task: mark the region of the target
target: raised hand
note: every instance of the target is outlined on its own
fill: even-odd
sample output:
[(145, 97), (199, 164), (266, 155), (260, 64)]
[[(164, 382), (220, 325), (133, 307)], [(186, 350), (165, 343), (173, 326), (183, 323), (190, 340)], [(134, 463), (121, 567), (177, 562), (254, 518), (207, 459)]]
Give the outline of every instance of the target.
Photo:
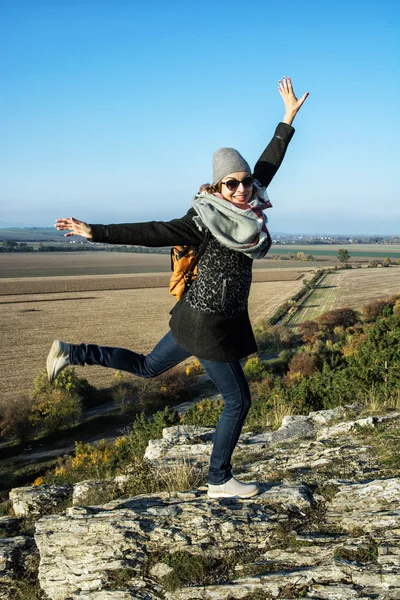
[(291, 124), (294, 118), (308, 96), (310, 92), (307, 92), (299, 99), (295, 96), (292, 85), (291, 78), (284, 76), (279, 82), (278, 90), (283, 100), (285, 106), (286, 112), (283, 122)]
[(74, 236), (80, 236), (84, 237), (89, 240), (92, 238), (92, 233), (90, 225), (82, 221), (80, 221), (72, 217), (68, 218), (57, 219), (55, 222), (55, 227), (58, 231), (62, 231), (71, 230), (64, 234), (65, 237)]

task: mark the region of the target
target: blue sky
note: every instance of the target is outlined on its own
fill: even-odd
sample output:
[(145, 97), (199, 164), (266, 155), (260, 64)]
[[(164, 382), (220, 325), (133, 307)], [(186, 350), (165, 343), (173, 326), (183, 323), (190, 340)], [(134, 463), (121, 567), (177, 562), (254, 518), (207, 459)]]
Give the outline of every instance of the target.
[(400, 76), (399, 0), (310, 1), (277, 3), (263, 1), (231, 2), (205, 0), (200, 3), (122, 0), (0, 0), (0, 198), (1, 202), (0, 225), (52, 225), (56, 217), (73, 216), (91, 223), (128, 222), (171, 219), (185, 214), (199, 185), (211, 179), (211, 153), (220, 146), (235, 146), (253, 165), (285, 113), (276, 82), (284, 75), (291, 76), (297, 96), (309, 91), (310, 95), (294, 122), (296, 130), (283, 165), (268, 189), (274, 208), (267, 212), (272, 232), (399, 234), (400, 230), (399, 138)]

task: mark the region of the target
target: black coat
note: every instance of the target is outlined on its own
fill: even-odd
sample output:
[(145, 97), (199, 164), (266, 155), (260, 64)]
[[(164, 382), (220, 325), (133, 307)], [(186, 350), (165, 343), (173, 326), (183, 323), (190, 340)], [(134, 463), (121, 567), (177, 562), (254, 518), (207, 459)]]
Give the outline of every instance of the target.
[[(211, 238), (198, 265), (198, 274), (193, 284), (171, 312), (170, 327), (175, 338), (179, 344), (199, 358), (224, 362), (243, 358), (257, 351), (257, 347), (248, 315), (247, 304), (251, 281), (252, 260), (242, 253), (229, 249), (218, 242), (215, 238)], [(205, 234), (198, 229), (193, 220), (195, 213), (192, 207), (184, 217), (167, 222), (153, 221), (144, 223), (101, 225), (91, 225), (93, 241), (113, 244), (140, 245), (151, 247), (158, 247), (180, 245), (200, 246)], [(292, 127), (283, 123), (279, 123), (272, 139), (255, 165), (254, 176), (264, 187), (268, 186), (280, 166), (294, 131)]]

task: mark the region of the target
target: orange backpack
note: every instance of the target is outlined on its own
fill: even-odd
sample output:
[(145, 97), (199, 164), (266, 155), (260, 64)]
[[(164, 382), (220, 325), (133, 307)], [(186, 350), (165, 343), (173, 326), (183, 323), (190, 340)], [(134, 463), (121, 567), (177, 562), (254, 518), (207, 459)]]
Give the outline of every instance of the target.
[(194, 281), (197, 275), (197, 265), (201, 257), (204, 252), (211, 233), (207, 231), (203, 242), (200, 247), (195, 247), (187, 245), (181, 246), (175, 246), (171, 248), (171, 269), (173, 272), (170, 279), (170, 294), (174, 296), (179, 300)]

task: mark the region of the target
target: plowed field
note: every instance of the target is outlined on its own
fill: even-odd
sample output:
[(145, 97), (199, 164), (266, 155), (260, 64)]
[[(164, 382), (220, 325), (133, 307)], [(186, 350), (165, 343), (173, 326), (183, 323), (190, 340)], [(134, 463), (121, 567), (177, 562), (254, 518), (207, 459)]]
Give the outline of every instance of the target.
[(328, 274), (307, 300), (300, 311), (294, 315), (289, 325), (297, 325), (307, 320), (313, 320), (323, 313), (336, 308), (348, 307), (359, 310), (363, 305), (371, 302), (375, 299), (388, 297), (400, 292), (400, 267), (394, 266), (387, 268), (376, 268), (344, 270), (332, 274)]
[[(101, 289), (102, 278), (96, 277), (98, 289), (72, 292), (38, 293), (50, 279), (36, 280), (37, 293), (0, 295), (0, 351), (2, 359), (0, 365), (0, 395), (4, 398), (28, 392), (37, 373), (45, 367), (46, 357), (54, 338), (74, 343), (96, 343), (102, 345), (126, 347), (142, 353), (147, 353), (168, 330), (169, 312), (176, 301), (169, 295), (167, 286), (135, 289)], [(302, 285), (302, 279), (297, 271), (287, 271), (286, 281), (273, 281), (283, 276), (269, 271), (271, 281), (256, 282), (260, 275), (255, 273), (250, 299), (250, 314), (253, 322), (270, 314), (286, 299), (292, 296)], [(98, 367), (78, 368), (80, 373), (98, 387), (110, 386), (114, 381), (114, 371)], [(65, 278), (59, 278), (59, 283), (63, 286)], [(32, 285), (32, 280), (25, 280), (27, 285)]]

